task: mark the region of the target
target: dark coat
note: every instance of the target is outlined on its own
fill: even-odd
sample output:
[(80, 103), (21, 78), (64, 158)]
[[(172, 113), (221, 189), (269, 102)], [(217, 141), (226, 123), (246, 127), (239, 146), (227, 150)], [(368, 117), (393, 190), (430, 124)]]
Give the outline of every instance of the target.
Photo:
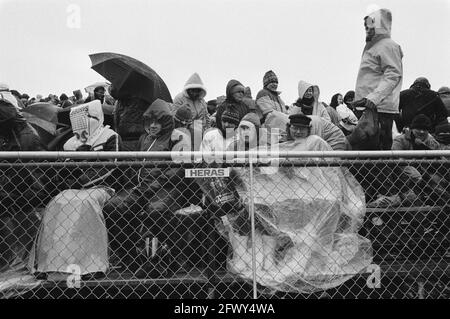
[(401, 91), (399, 109), (401, 113), (398, 130), (401, 131), (405, 127), (409, 127), (414, 117), (419, 114), (423, 114), (430, 118), (432, 125), (430, 132), (434, 132), (434, 127), (439, 123), (447, 121), (447, 110), (437, 92), (424, 88), (419, 89), (414, 87)]
[[(139, 173), (139, 183), (135, 190), (135, 194), (142, 198), (151, 199), (147, 209), (151, 212), (155, 211), (167, 210), (173, 212), (178, 209), (183, 208), (187, 202), (193, 202), (190, 200), (196, 197), (192, 192), (192, 181), (184, 179), (184, 170), (179, 168), (163, 167), (155, 167), (153, 168), (142, 168)], [(156, 118), (162, 125), (162, 129), (160, 133), (157, 137), (152, 137), (147, 134), (143, 134), (139, 140), (138, 146), (140, 151), (171, 151), (174, 146), (171, 137), (174, 127), (174, 123), (168, 103), (158, 98), (144, 113), (144, 118)]]
[(114, 129), (121, 137), (123, 142), (125, 151), (137, 151), (137, 142), (144, 131), (143, 120), (143, 115), (149, 106), (149, 103), (138, 98), (129, 98), (127, 99), (121, 99), (117, 101), (114, 116)]
[(231, 111), (236, 112), (234, 113), (238, 113), (241, 120), (246, 114), (250, 112), (250, 109), (247, 103), (235, 101), (231, 94), (231, 90), (234, 86), (243, 85), (239, 81), (235, 80), (230, 80), (227, 85), (226, 90), (226, 98), (224, 102), (220, 104), (217, 108), (216, 115), (216, 127), (223, 133), (222, 123), (221, 119), (224, 112), (227, 108)]

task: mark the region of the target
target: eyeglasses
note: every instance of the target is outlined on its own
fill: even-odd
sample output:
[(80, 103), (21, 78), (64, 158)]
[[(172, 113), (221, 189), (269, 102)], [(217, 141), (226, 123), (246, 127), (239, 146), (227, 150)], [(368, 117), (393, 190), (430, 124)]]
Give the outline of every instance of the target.
[(309, 129), (309, 126), (303, 126), (291, 125), (290, 128), (293, 131), (301, 131), (307, 129)]

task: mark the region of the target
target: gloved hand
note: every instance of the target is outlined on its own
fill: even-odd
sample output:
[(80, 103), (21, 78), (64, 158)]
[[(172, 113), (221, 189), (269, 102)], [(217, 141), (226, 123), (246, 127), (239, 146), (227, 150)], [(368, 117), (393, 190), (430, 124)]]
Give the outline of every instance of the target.
[(366, 98), (364, 98), (357, 101), (353, 102), (352, 107), (353, 105), (353, 108), (359, 111), (361, 111), (365, 109), (366, 108), (372, 109), (376, 109), (376, 105), (370, 100)]

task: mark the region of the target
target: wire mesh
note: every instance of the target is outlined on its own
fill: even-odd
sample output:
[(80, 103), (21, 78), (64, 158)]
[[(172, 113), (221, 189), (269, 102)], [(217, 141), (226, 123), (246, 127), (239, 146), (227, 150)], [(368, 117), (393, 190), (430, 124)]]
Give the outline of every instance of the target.
[[(263, 161), (253, 162), (251, 169), (248, 159), (213, 163), (201, 161), (182, 163), (154, 156), (149, 160), (116, 154), (110, 159), (61, 153), (49, 159), (6, 154), (0, 164), (0, 297), (5, 298), (254, 298), (326, 298), (449, 298), (449, 210), (450, 182), (448, 154), (436, 152), (412, 158), (392, 155), (379, 158), (349, 152), (345, 157), (308, 155), (283, 159), (274, 167)], [(250, 205), (254, 206), (254, 223), (251, 223)], [(250, 181), (250, 168), (254, 178)]]

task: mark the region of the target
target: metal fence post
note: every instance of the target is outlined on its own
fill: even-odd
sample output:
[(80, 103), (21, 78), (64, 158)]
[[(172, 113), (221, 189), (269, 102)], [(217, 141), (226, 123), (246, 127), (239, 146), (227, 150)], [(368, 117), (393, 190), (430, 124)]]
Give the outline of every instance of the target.
[(249, 202), (249, 206), (251, 221), (251, 229), (252, 251), (252, 265), (253, 287), (253, 299), (257, 299), (257, 295), (256, 272), (256, 263), (255, 240), (255, 225), (254, 202), (254, 197), (253, 190), (254, 186), (253, 169), (253, 159), (252, 154), (249, 154), (250, 186), (249, 197), (250, 201)]

